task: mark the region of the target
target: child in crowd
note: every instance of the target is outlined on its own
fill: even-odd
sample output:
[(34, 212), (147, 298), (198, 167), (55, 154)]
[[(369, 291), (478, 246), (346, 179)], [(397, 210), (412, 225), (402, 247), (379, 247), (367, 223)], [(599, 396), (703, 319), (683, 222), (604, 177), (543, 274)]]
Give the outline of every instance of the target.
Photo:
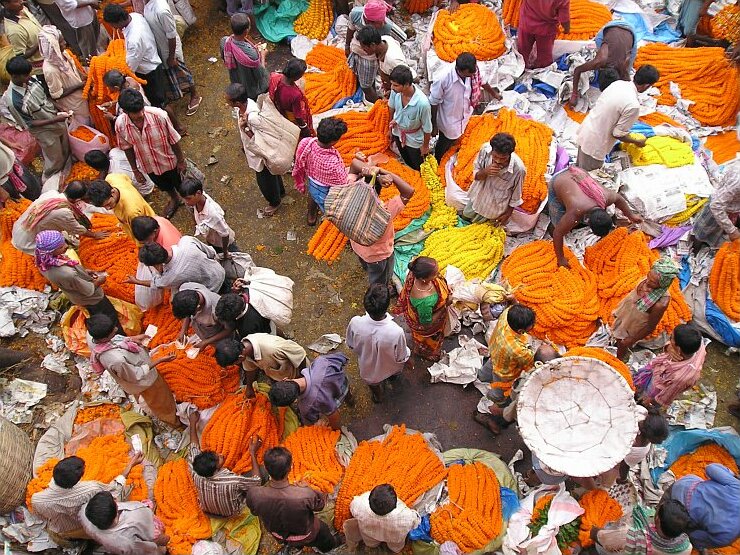
[(224, 216), (224, 211), (218, 203), (209, 195), (203, 191), (203, 185), (200, 181), (190, 178), (184, 178), (179, 188), (179, 192), (187, 206), (192, 207), (196, 226), (195, 233), (198, 238), (210, 245), (226, 259), (230, 257), (229, 252), (237, 252), (238, 248), (234, 241), (235, 237), (234, 231), (227, 223)]

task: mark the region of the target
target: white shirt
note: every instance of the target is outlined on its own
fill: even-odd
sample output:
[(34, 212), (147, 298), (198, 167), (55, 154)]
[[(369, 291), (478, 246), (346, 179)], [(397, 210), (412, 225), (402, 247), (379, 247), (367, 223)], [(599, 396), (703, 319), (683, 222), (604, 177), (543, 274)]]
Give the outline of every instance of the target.
[(223, 238), (228, 236), (230, 244), (235, 240), (235, 234), (226, 221), (224, 211), (221, 206), (206, 193), (204, 191), (205, 202), (202, 211), (198, 211), (197, 207), (193, 206), (193, 213), (196, 225), (195, 227), (196, 237), (213, 246), (221, 247), (223, 243)]
[(636, 87), (632, 81), (618, 80), (611, 84), (601, 94), (579, 128), (577, 134), (577, 143), (582, 152), (593, 158), (603, 160), (616, 144), (618, 138), (626, 136), (639, 117), (640, 105)]
[(149, 25), (142, 15), (134, 12), (130, 14), (131, 20), (129, 24), (122, 30), (125, 40), (126, 52), (126, 62), (130, 69), (136, 73), (147, 74), (153, 71), (161, 64), (161, 60), (157, 51), (157, 44), (151, 29)]
[(365, 544), (369, 547), (376, 547), (380, 542), (384, 542), (394, 551), (400, 551), (404, 546), (407, 534), (419, 525), (421, 518), (418, 512), (408, 507), (398, 498), (396, 507), (388, 514), (381, 516), (373, 512), (369, 504), (370, 491), (355, 497), (350, 504), (350, 511), (353, 517), (358, 521), (360, 533)]
[(109, 173), (116, 174), (122, 174), (126, 175), (130, 178), (133, 185), (142, 195), (148, 195), (154, 190), (154, 184), (148, 174), (144, 174), (145, 180), (143, 184), (139, 183), (135, 176), (130, 164), (127, 159), (124, 151), (116, 147), (110, 149), (109, 156), (110, 164), (109, 169)]
[[(400, 43), (390, 35), (384, 35), (381, 37), (388, 47), (383, 60), (379, 62), (379, 68), (382, 73), (389, 75), (394, 68), (400, 65), (404, 65), (410, 67), (403, 52)], [(416, 78), (416, 74), (413, 69), (410, 68), (414, 78)]]
[(467, 78), (463, 81), (458, 74), (453, 63), (445, 74), (431, 85), (429, 101), (432, 106), (438, 106), (437, 117), (437, 127), (440, 132), (450, 139), (457, 139), (462, 135), (473, 112), (473, 108), (470, 102), (472, 91), (472, 78)]
[(96, 15), (95, 10), (90, 6), (79, 7), (76, 0), (55, 0), (55, 2), (59, 8), (62, 14), (72, 28), (77, 29), (82, 28), (92, 23)]
[(362, 316), (356, 316), (351, 319), (346, 332), (346, 344), (358, 355), (358, 360), (360, 376), (367, 384), (377, 384), (389, 377), (401, 372), (410, 355), (403, 329), (395, 323), (390, 315), (379, 321), (374, 320), (366, 313)]
[(181, 40), (177, 32), (175, 20), (167, 0), (149, 0), (146, 4), (143, 11), (143, 15), (151, 30), (155, 38), (158, 54), (162, 61), (165, 63), (169, 55), (169, 51), (168, 40), (175, 38), (176, 43), (175, 50), (175, 56), (178, 61), (184, 62)]

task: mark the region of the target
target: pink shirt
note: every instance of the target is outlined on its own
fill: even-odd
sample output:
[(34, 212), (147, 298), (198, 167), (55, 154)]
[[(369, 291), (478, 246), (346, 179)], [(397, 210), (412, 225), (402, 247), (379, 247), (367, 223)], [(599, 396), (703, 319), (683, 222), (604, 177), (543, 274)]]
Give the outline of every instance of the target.
[(393, 253), (394, 245), (394, 229), (393, 220), (398, 214), (404, 210), (405, 206), (400, 196), (396, 196), (388, 201), (385, 205), (391, 216), (388, 226), (383, 236), (375, 243), (368, 246), (364, 246), (350, 241), (353, 251), (363, 260), (368, 263), (378, 262), (387, 259)]
[(570, 20), (570, 0), (523, 0), (520, 9), (520, 18), (519, 31), (535, 35), (548, 36), (556, 36), (558, 32), (558, 24), (566, 22)]
[(159, 231), (156, 242), (166, 249), (171, 256), (172, 253), (172, 246), (178, 243), (182, 236), (178, 229), (167, 219), (156, 215), (154, 218), (159, 224)]

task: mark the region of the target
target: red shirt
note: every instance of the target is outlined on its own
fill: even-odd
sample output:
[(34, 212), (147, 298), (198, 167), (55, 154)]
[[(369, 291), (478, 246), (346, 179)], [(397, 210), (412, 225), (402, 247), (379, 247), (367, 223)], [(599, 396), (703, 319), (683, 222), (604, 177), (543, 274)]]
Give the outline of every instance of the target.
[(552, 36), (556, 36), (559, 30), (558, 25), (566, 22), (570, 20), (570, 0), (523, 0), (520, 9), (520, 17), (519, 30), (533, 35)]
[(391, 256), (394, 250), (394, 237), (395, 233), (394, 229), (393, 220), (396, 216), (404, 210), (405, 206), (399, 195), (389, 200), (385, 205), (391, 217), (385, 232), (383, 236), (375, 243), (367, 247), (351, 241), (351, 246), (354, 252), (367, 263), (372, 263), (384, 260)]

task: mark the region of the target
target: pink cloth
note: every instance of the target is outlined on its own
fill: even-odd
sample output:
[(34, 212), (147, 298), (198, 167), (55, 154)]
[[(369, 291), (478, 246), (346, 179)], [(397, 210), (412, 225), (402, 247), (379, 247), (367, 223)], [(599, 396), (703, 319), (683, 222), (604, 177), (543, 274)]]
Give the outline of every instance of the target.
[(92, 369), (98, 375), (102, 374), (105, 369), (99, 359), (100, 355), (112, 349), (120, 348), (132, 353), (139, 353), (142, 349), (138, 344), (124, 336), (120, 335), (116, 335), (111, 339), (104, 343), (92, 343), (91, 354), (90, 360)]
[(383, 0), (369, 0), (365, 5), (363, 11), (364, 16), (367, 21), (376, 22), (384, 22), (387, 14), (390, 8)]
[[(254, 69), (260, 65), (260, 61), (259, 57), (255, 60), (250, 57), (236, 42), (233, 36), (228, 36), (224, 42), (223, 51), (223, 57), (224, 63), (227, 69), (231, 70), (236, 68), (237, 64), (245, 67)], [(258, 51), (257, 47), (247, 39), (245, 42), (252, 46), (256, 52)]]
[(606, 198), (603, 188), (585, 171), (575, 166), (571, 166), (569, 169), (572, 179), (576, 182), (583, 193), (590, 198), (602, 209), (606, 209)]
[(351, 240), (351, 246), (354, 252), (363, 260), (367, 263), (379, 262), (388, 258), (393, 253), (394, 245), (394, 228), (393, 221), (396, 216), (405, 209), (405, 205), (399, 195), (386, 202), (386, 208), (389, 212), (391, 217), (383, 236), (371, 245), (365, 246), (358, 244)]
[(558, 32), (558, 25), (566, 22), (570, 20), (570, 0), (523, 0), (520, 9), (520, 21), (518, 31), (524, 31), (529, 34), (543, 36), (556, 36)]
[(655, 393), (654, 400), (663, 406), (667, 406), (684, 392), (695, 385), (700, 379), (701, 371), (706, 355), (706, 350), (703, 342), (698, 351), (688, 359), (683, 361), (672, 361), (666, 352), (654, 358), (648, 365), (652, 372), (651, 388)]
[(326, 187), (346, 185), (348, 180), (348, 173), (341, 156), (334, 147), (325, 148), (321, 146), (316, 138), (311, 137), (302, 139), (297, 148), (294, 168), (292, 172), (296, 189), (302, 193), (306, 192), (306, 184), (309, 177)]
[(475, 75), (471, 79), (471, 91), (470, 104), (473, 109), (475, 109), (479, 103), (481, 99), (482, 89), (482, 80), (479, 69), (476, 66), (476, 71)]
[(172, 253), (172, 247), (178, 243), (182, 236), (178, 229), (166, 218), (158, 216), (154, 216), (154, 219), (159, 223), (159, 231), (156, 242), (166, 249), (171, 256)]

